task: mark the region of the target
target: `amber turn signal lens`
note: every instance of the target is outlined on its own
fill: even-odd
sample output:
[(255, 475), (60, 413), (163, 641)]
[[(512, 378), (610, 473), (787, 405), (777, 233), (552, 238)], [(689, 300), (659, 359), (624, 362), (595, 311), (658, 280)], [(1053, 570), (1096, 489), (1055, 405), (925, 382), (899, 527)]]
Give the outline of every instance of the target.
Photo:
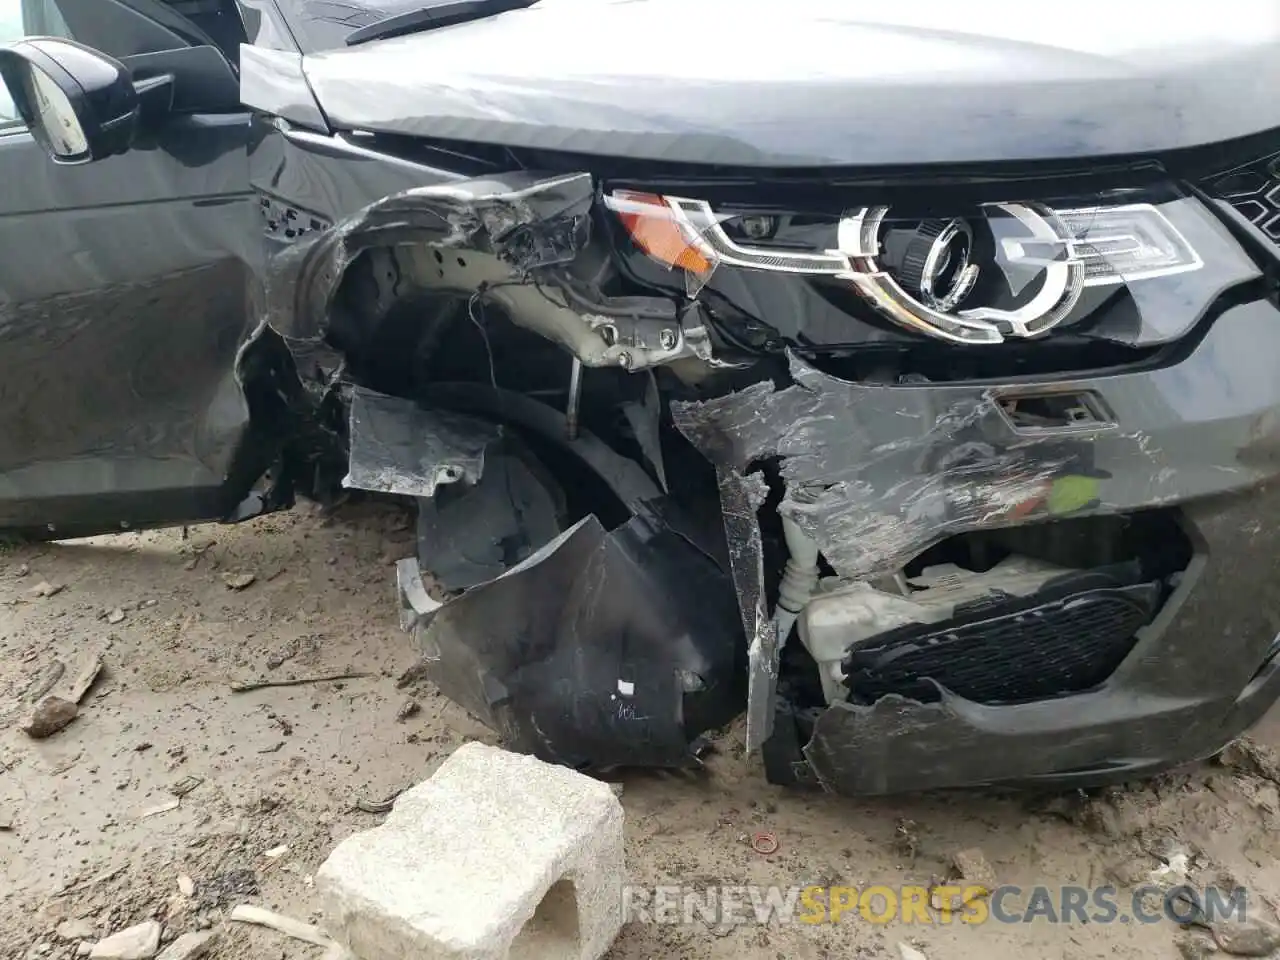
[(707, 275), (713, 270), (714, 262), (698, 248), (672, 209), (660, 195), (618, 190), (612, 196), (610, 205), (637, 246), (650, 257), (673, 268), (679, 268), (700, 275)]

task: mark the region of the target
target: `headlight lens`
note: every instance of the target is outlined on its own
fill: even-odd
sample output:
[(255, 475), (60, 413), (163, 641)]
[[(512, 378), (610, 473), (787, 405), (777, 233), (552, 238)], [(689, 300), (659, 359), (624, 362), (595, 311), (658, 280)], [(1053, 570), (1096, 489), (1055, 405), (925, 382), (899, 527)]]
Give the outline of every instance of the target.
[[(1191, 238), (1164, 210), (1193, 202), (1184, 198), (1167, 205), (1108, 197), (1094, 203), (1009, 201), (977, 204), (952, 216), (922, 216), (887, 206), (854, 207), (837, 216), (803, 218), (784, 213), (717, 210), (703, 200), (617, 189), (604, 197), (637, 247), (655, 262), (684, 273), (686, 292), (695, 297), (721, 267), (802, 276), (849, 284), (869, 306), (899, 325), (927, 335), (959, 343), (987, 344), (1042, 335), (1117, 291), (1151, 280), (1205, 269), (1203, 244), (1233, 246), (1218, 226), (1183, 210), (1179, 223), (1194, 227)], [(1238, 250), (1231, 265), (1242, 265)], [(1241, 278), (1257, 273), (1244, 268)]]

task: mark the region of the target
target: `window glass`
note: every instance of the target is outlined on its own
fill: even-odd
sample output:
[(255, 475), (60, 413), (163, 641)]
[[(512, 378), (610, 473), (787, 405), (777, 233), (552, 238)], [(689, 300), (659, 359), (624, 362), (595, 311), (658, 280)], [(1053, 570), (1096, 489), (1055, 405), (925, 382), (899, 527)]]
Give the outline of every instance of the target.
[[(55, 0), (0, 0), (0, 44), (12, 42), (26, 36), (47, 36), (70, 37), (70, 33)], [(22, 124), (6, 87), (0, 83), (0, 130)]]

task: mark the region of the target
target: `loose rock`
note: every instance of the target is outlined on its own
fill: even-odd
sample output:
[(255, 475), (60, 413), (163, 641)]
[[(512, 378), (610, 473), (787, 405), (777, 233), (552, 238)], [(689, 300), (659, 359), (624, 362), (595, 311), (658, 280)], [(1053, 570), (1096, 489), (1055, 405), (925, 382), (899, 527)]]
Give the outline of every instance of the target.
[(174, 940), (160, 955), (158, 960), (196, 960), (207, 955), (216, 944), (220, 936), (219, 931), (211, 929), (202, 931), (187, 933)]
[(74, 720), (78, 714), (78, 706), (74, 702), (55, 696), (48, 696), (42, 700), (22, 723), (20, 729), (33, 739), (43, 739), (51, 736), (64, 728)]
[(106, 619), (109, 624), (116, 625), (122, 623), (126, 617), (124, 610), (118, 607), (113, 609), (106, 614)]
[(1235, 956), (1256, 957), (1267, 957), (1280, 946), (1280, 929), (1258, 920), (1251, 920), (1243, 922), (1228, 922), (1212, 924), (1211, 931), (1218, 946), (1225, 952)]
[(230, 589), (238, 591), (245, 589), (254, 583), (257, 579), (256, 574), (245, 572), (238, 573), (231, 572), (222, 574), (223, 583)]
[(195, 884), (191, 877), (181, 874), (178, 878), (177, 883), (180, 893), (186, 897), (192, 897), (195, 892)]
[(988, 895), (997, 885), (996, 873), (979, 848), (969, 848), (955, 853), (952, 857), (952, 864), (960, 883), (966, 887), (981, 887), (983, 892), (968, 897), (965, 902)]
[(927, 960), (927, 958), (922, 952), (903, 942), (898, 942), (897, 947), (901, 960)]
[(147, 921), (119, 932), (97, 943), (92, 949), (89, 955), (92, 960), (149, 960), (156, 955), (159, 949), (161, 933), (161, 925), (155, 921)]
[(54, 584), (47, 581), (42, 581), (28, 590), (29, 595), (36, 598), (44, 598), (53, 596), (59, 593), (64, 589), (64, 585), (60, 584)]
[(92, 939), (96, 937), (97, 933), (94, 922), (89, 918), (80, 918), (64, 921), (58, 925), (55, 932), (61, 940), (70, 941), (76, 941)]
[(83, 652), (73, 663), (69, 681), (57, 690), (56, 694), (71, 702), (80, 703), (97, 680), (103, 668), (102, 651), (96, 649)]
[(65, 664), (59, 660), (55, 660), (42, 668), (27, 690), (25, 697), (30, 703), (36, 703), (53, 690), (54, 687), (62, 677), (66, 669)]
[(1188, 932), (1181, 935), (1175, 939), (1175, 945), (1180, 955), (1185, 960), (1205, 960), (1218, 953), (1218, 949), (1214, 942), (1201, 936)]
[(398, 710), (396, 716), (397, 722), (403, 722), (420, 712), (421, 708), (419, 703), (414, 698), (407, 698), (402, 704)]

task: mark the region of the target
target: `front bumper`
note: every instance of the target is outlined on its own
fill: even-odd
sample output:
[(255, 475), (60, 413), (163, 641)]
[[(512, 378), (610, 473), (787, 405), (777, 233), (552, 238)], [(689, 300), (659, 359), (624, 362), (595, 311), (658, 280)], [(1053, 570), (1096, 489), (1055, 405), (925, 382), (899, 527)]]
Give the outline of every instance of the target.
[[(1182, 361), (1158, 368), (1066, 381), (988, 385), (871, 386), (845, 382), (793, 360), (795, 386), (777, 392), (768, 384), (676, 411), (680, 428), (717, 466), (729, 523), (741, 523), (743, 498), (762, 483), (751, 468), (765, 458), (776, 458), (788, 489), (778, 509), (806, 530), (841, 577), (857, 580), (891, 572), (939, 540), (957, 533), (1091, 515), (1121, 515), (1156, 507), (1180, 506), (1196, 555), (1178, 588), (1108, 681), (1092, 692), (1013, 706), (986, 706), (943, 692), (940, 702), (925, 704), (889, 695), (868, 706), (845, 703), (800, 715), (777, 697), (778, 644), (764, 607), (758, 539), (733, 552), (733, 571), (753, 652), (748, 709), (748, 743), (765, 747), (772, 779), (813, 781), (840, 792), (877, 793), (1007, 781), (1093, 781), (1162, 767), (1210, 754), (1257, 719), (1280, 694), (1273, 645), (1280, 627), (1280, 542), (1272, 535), (1280, 516), (1280, 380), (1273, 371), (1280, 352), (1280, 310), (1260, 300), (1224, 311)], [(1088, 393), (1109, 413), (1104, 423), (1058, 430), (1020, 430), (1001, 412), (1003, 396), (1055, 390)], [(1054, 496), (1065, 485), (1073, 496)]]
[(1273, 532), (1280, 521), (1280, 485), (1270, 485), (1249, 495), (1191, 505), (1185, 515), (1197, 551), (1191, 567), (1155, 621), (1143, 631), (1128, 657), (1100, 689), (1079, 695), (1012, 706), (986, 706), (944, 692), (940, 703), (920, 703), (891, 696), (866, 707), (845, 703), (801, 717), (783, 702), (765, 752), (771, 780), (819, 783), (842, 793), (873, 794), (1017, 781), (1069, 786), (1121, 780), (1211, 755), (1258, 720), (1280, 696), (1280, 666), (1274, 645), (1280, 626), (1280, 546)]

